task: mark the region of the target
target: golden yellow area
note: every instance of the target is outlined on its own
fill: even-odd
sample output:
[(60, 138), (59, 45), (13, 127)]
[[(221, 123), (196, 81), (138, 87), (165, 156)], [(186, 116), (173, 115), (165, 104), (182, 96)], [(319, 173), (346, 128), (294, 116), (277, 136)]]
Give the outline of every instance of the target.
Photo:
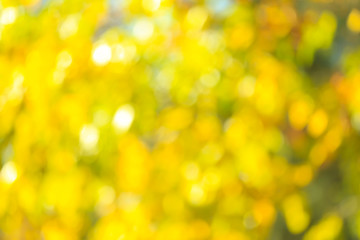
[(305, 186), (309, 184), (313, 178), (313, 171), (311, 167), (312, 166), (304, 165), (302, 166), (296, 167), (294, 171), (293, 180), (297, 185), (301, 186)]
[(320, 136), (326, 129), (328, 125), (328, 117), (326, 113), (326, 112), (321, 109), (317, 110), (315, 112), (310, 118), (308, 126), (308, 131), (311, 136), (316, 137)]
[(336, 239), (341, 231), (343, 224), (342, 219), (338, 216), (336, 214), (332, 214), (330, 215), (325, 217), (318, 222), (315, 226), (311, 227), (309, 231), (305, 234), (304, 239), (305, 240), (313, 240), (332, 239)]
[(291, 124), (291, 126), (298, 130), (300, 130), (304, 128), (307, 124), (309, 120), (310, 115), (312, 111), (312, 106), (311, 102), (304, 100), (299, 100), (291, 104), (289, 111), (289, 120)]
[(284, 199), (282, 206), (283, 206), (283, 210), (286, 222), (287, 225), (290, 232), (296, 234), (303, 232), (307, 227), (310, 221), (310, 217), (304, 206), (303, 198), (299, 195), (298, 194), (294, 194)]
[(228, 38), (229, 40), (229, 47), (233, 49), (244, 49), (248, 48), (253, 41), (254, 39), (254, 30), (251, 25), (243, 24), (239, 24), (241, 25), (235, 27), (230, 33)]
[(347, 26), (351, 31), (356, 33), (360, 32), (360, 11), (356, 9), (353, 9), (350, 13), (347, 19)]

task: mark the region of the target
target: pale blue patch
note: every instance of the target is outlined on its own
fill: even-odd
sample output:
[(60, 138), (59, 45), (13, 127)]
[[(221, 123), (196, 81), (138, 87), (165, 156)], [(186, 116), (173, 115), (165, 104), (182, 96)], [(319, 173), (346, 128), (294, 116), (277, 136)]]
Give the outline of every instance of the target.
[(213, 14), (223, 16), (227, 15), (231, 9), (233, 2), (232, 0), (206, 0), (206, 4), (207, 6)]

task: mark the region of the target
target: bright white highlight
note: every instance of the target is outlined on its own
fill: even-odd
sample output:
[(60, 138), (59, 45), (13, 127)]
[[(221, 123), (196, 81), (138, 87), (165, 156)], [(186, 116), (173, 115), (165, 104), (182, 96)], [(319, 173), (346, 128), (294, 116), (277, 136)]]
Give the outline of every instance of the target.
[(14, 7), (9, 7), (4, 9), (3, 8), (0, 19), (0, 23), (4, 25), (8, 25), (14, 23), (18, 15), (18, 12), (16, 8)]
[(3, 167), (1, 171), (1, 177), (4, 182), (8, 184), (10, 184), (14, 182), (17, 178), (18, 174), (17, 175), (17, 170), (15, 164), (12, 162), (7, 162)]
[(134, 117), (134, 110), (132, 106), (128, 104), (121, 106), (116, 112), (114, 116), (112, 124), (113, 124), (113, 126), (118, 133), (122, 133), (127, 131), (130, 127), (133, 121)]
[(111, 60), (112, 54), (111, 48), (109, 45), (105, 44), (101, 44), (97, 46), (96, 46), (94, 50), (93, 49), (92, 58), (93, 61), (96, 65), (101, 66), (106, 65)]
[(81, 129), (80, 136), (80, 144), (82, 149), (88, 152), (90, 152), (96, 150), (97, 145), (99, 138), (99, 134), (98, 130), (95, 126), (91, 125), (86, 125)]
[(144, 41), (148, 40), (152, 36), (154, 31), (154, 27), (153, 23), (147, 20), (143, 19), (144, 20), (139, 20), (135, 25), (133, 31), (134, 36), (140, 41)]

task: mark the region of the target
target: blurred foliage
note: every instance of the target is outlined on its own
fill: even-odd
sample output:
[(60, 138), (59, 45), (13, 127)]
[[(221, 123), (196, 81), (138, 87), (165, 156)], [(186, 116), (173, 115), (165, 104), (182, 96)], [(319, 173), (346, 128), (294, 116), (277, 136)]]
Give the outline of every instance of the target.
[(358, 0), (220, 0), (0, 0), (0, 239), (93, 240), (135, 240), (139, 239), (174, 240), (206, 240), (289, 239), (320, 240), (360, 238), (360, 43), (360, 10)]

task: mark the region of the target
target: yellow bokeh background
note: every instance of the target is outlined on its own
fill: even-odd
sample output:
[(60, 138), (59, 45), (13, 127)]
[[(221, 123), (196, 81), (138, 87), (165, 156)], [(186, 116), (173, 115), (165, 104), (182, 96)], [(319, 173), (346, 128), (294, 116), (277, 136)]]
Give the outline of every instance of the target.
[(238, 0), (0, 0), (0, 239), (91, 240), (208, 240), (292, 239), (319, 240), (360, 238), (359, 165), (360, 99), (360, 50), (359, 46), (360, 11), (355, 0), (306, 0), (302, 1)]

